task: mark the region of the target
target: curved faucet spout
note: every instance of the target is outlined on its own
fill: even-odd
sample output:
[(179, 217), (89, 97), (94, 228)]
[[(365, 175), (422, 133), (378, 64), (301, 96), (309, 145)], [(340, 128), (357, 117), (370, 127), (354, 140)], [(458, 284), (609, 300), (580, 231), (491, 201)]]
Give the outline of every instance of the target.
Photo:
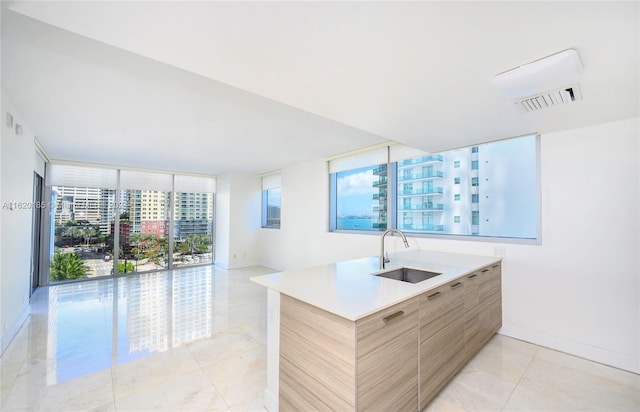
[(381, 243), (380, 266), (381, 270), (385, 268), (385, 265), (389, 260), (385, 258), (385, 245), (384, 241), (387, 234), (392, 233), (396, 233), (400, 235), (403, 241), (406, 248), (409, 248), (409, 244), (405, 235), (403, 232), (397, 229), (388, 229), (381, 235)]

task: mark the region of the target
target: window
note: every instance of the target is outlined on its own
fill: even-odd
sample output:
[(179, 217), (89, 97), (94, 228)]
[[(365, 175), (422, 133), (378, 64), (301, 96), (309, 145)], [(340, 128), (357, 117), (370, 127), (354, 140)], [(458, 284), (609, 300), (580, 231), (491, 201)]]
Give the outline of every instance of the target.
[[(539, 167), (539, 136), (531, 135), (473, 146), (435, 154), (415, 154), (411, 157), (394, 157), (392, 145), (377, 158), (379, 163), (362, 164), (358, 167), (335, 170), (331, 160), (329, 166), (331, 181), (331, 230), (382, 230), (386, 228), (397, 228), (406, 232), (433, 236), (444, 235), (471, 238), (511, 238), (523, 243), (539, 242), (539, 189), (538, 185)], [(472, 159), (470, 166), (474, 173), (461, 173), (451, 181), (446, 175), (447, 170), (460, 167), (464, 158)], [(462, 197), (460, 187), (467, 188), (470, 193)], [(356, 222), (356, 217), (364, 220)]]
[[(386, 163), (373, 166), (338, 172), (334, 175), (335, 181), (335, 208), (332, 213), (335, 219), (335, 229), (342, 230), (383, 231), (387, 226), (387, 196), (388, 192), (387, 169)], [(408, 203), (404, 202), (403, 207), (410, 208), (410, 198)], [(412, 193), (411, 188), (405, 193)]]
[[(197, 176), (188, 176), (176, 175), (175, 180), (173, 210), (174, 238), (174, 260), (176, 265), (185, 266), (210, 263), (213, 261), (214, 231), (213, 221), (214, 201), (214, 190), (209, 179)], [(161, 221), (159, 231), (168, 230), (168, 226)]]
[(281, 194), (281, 188), (270, 188), (262, 191), (262, 204), (263, 209), (262, 211), (263, 221), (262, 228), (270, 228), (279, 229), (280, 227)]
[[(187, 263), (211, 263), (213, 244), (213, 198), (215, 190), (215, 178), (186, 176), (163, 173), (53, 164), (49, 166), (47, 184), (51, 188), (52, 200), (55, 210), (50, 222), (53, 233), (50, 256), (50, 282), (87, 277), (96, 277), (173, 268)], [(193, 216), (190, 249), (183, 253), (180, 248), (184, 240), (177, 235), (184, 234), (183, 225), (186, 216)], [(180, 201), (182, 194), (197, 197), (198, 203), (186, 205)], [(182, 261), (183, 255), (190, 255), (189, 262)], [(176, 238), (170, 238), (172, 227), (176, 233)], [(174, 247), (173, 259), (169, 259), (171, 247)], [(170, 222), (172, 200), (174, 219)]]
[[(388, 225), (387, 217), (388, 205), (395, 200), (391, 194), (395, 195), (396, 190), (404, 196), (410, 196), (420, 192), (419, 185), (411, 183), (418, 177), (412, 168), (406, 168), (402, 171), (398, 171), (395, 163), (389, 164), (389, 148), (385, 146), (380, 146), (348, 155), (331, 159), (328, 161), (330, 180), (330, 195), (329, 224), (330, 230), (353, 231), (385, 231)], [(406, 148), (403, 153), (416, 153), (413, 149)], [(393, 185), (390, 184), (389, 176), (393, 176)], [(401, 208), (406, 203), (399, 203)]]
[(265, 228), (280, 229), (281, 219), (281, 178), (280, 174), (271, 174), (262, 177), (262, 227)]

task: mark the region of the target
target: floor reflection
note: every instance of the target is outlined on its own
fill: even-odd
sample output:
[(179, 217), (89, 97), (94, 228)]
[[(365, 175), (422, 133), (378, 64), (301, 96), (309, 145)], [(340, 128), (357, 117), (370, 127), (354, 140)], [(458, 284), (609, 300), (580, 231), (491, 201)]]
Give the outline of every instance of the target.
[[(32, 305), (43, 309), (38, 312), (47, 318), (46, 327), (46, 346), (49, 382), (58, 383), (164, 351), (195, 340), (211, 337), (215, 329), (216, 311), (220, 319), (228, 306), (228, 280), (226, 275), (215, 275), (212, 267), (200, 268), (186, 268), (173, 271), (139, 274), (135, 276), (53, 286), (39, 291)], [(37, 312), (31, 322), (38, 322)]]

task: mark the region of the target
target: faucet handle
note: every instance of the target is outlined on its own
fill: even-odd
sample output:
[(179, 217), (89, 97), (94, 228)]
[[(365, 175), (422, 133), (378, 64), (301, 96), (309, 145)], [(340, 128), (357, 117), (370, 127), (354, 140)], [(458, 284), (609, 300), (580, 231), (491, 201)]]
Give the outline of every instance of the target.
[(390, 260), (388, 256), (388, 252), (385, 252), (385, 256), (383, 257), (384, 261), (384, 263), (389, 263), (390, 261)]

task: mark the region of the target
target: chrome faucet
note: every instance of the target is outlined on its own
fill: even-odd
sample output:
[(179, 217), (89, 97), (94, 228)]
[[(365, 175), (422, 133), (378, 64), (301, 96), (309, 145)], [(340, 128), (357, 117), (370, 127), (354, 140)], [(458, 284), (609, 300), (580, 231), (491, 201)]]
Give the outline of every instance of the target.
[(410, 248), (406, 237), (404, 233), (397, 229), (388, 229), (381, 235), (381, 243), (380, 266), (380, 270), (385, 269), (385, 263), (389, 263), (389, 259), (385, 257), (385, 249), (384, 244), (385, 236), (390, 233), (394, 232), (399, 234), (402, 238), (406, 248)]

